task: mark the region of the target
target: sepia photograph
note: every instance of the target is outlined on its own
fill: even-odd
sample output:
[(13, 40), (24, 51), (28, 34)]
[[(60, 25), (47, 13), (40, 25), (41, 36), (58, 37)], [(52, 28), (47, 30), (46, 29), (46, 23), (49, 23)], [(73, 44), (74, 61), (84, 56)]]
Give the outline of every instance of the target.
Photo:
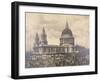
[(26, 29), (25, 33), (26, 33), (25, 41), (26, 46), (25, 55), (25, 68), (30, 68), (47, 67), (53, 67), (70, 66), (78, 66), (89, 65), (89, 59), (90, 61), (89, 52), (89, 19), (89, 15), (82, 15), (60, 14), (56, 14), (42, 13), (38, 13), (26, 12), (25, 15), (25, 23)]

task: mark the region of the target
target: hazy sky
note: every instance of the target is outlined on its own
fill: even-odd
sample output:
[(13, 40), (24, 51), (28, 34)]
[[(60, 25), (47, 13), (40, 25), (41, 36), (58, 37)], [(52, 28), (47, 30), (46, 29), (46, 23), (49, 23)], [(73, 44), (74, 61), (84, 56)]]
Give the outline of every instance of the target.
[(32, 50), (32, 49), (34, 42), (34, 38), (37, 32), (40, 36), (42, 32), (42, 28), (44, 27), (47, 34), (48, 45), (49, 44), (54, 44), (59, 45), (59, 41), (60, 43), (59, 39), (64, 28), (65, 28), (66, 22), (66, 20), (69, 24), (69, 28), (73, 31), (72, 32), (75, 38), (75, 44), (78, 45), (76, 44), (83, 46), (87, 48), (89, 48), (89, 16), (77, 15), (69, 15), (65, 14), (67, 15), (59, 14), (52, 14), (36, 13), (25, 13), (26, 21), (26, 50), (28, 51)]

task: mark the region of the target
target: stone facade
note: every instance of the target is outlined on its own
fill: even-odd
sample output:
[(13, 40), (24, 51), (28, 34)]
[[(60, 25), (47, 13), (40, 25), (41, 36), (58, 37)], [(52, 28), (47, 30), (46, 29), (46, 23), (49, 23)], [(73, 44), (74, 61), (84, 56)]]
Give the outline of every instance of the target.
[(66, 27), (65, 28), (62, 32), (60, 39), (60, 44), (58, 45), (48, 45), (47, 36), (44, 28), (43, 27), (42, 33), (40, 38), (39, 39), (38, 32), (36, 35), (34, 44), (33, 49), (33, 54), (54, 54), (58, 53), (56, 54), (61, 53), (74, 53), (75, 52), (74, 39), (72, 32), (69, 28), (68, 23), (66, 23)]

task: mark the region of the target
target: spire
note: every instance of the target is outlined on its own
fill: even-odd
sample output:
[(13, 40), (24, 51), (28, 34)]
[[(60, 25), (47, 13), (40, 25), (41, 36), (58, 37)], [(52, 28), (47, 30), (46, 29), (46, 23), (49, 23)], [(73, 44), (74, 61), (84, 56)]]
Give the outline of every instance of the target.
[(45, 30), (43, 26), (43, 28), (42, 33), (45, 34)]
[(37, 34), (36, 32), (35, 40), (39, 40), (38, 32)]
[(46, 25), (45, 23), (43, 26), (42, 33), (42, 34), (46, 35), (45, 29)]
[(39, 46), (39, 38), (38, 33), (36, 33), (34, 45), (37, 46)]
[(68, 21), (66, 21), (66, 28), (68, 29), (69, 28)]
[(44, 26), (42, 30), (42, 31), (40, 44), (43, 45), (47, 45), (48, 44), (47, 39), (47, 37)]

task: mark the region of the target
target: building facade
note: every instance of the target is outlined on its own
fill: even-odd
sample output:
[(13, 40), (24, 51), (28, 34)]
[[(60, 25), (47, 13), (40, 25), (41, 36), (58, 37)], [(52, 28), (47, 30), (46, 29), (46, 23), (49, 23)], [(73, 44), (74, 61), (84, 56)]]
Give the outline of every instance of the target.
[(83, 48), (85, 47), (75, 45), (75, 39), (71, 30), (69, 27), (68, 23), (67, 22), (64, 28), (61, 33), (61, 35), (58, 40), (60, 41), (59, 45), (50, 45), (48, 44), (47, 35), (44, 27), (42, 30), (42, 32), (40, 36), (39, 36), (37, 32), (34, 40), (36, 41), (34, 41), (33, 50), (31, 53), (27, 53), (26, 57), (27, 56), (29, 56), (26, 60), (25, 67), (27, 68), (48, 67), (64, 66), (68, 66), (83, 65), (88, 65), (89, 63), (89, 49)]
[(31, 57), (31, 60), (26, 62), (29, 62), (25, 64), (30, 65), (26, 67), (51, 67), (60, 66), (64, 66), (75, 65), (75, 50), (76, 52), (74, 41), (74, 37), (72, 32), (70, 28), (69, 27), (68, 23), (66, 23), (66, 24), (63, 31), (62, 31), (60, 39), (59, 37), (60, 44), (58, 45), (50, 45), (48, 44), (47, 35), (45, 30), (43, 27), (41, 35), (39, 36), (37, 32), (34, 40), (36, 41), (34, 41), (33, 50)]
[(60, 39), (59, 37), (60, 43), (59, 45), (48, 45), (47, 36), (47, 35), (44, 28), (43, 27), (42, 33), (40, 37), (39, 39), (38, 33), (36, 34), (35, 39), (34, 45), (33, 48), (33, 53), (36, 54), (57, 54), (61, 53), (59, 54), (64, 53), (74, 53), (75, 52), (74, 37), (72, 32), (69, 28), (68, 23), (66, 23), (66, 25), (64, 29), (61, 34), (61, 35)]

